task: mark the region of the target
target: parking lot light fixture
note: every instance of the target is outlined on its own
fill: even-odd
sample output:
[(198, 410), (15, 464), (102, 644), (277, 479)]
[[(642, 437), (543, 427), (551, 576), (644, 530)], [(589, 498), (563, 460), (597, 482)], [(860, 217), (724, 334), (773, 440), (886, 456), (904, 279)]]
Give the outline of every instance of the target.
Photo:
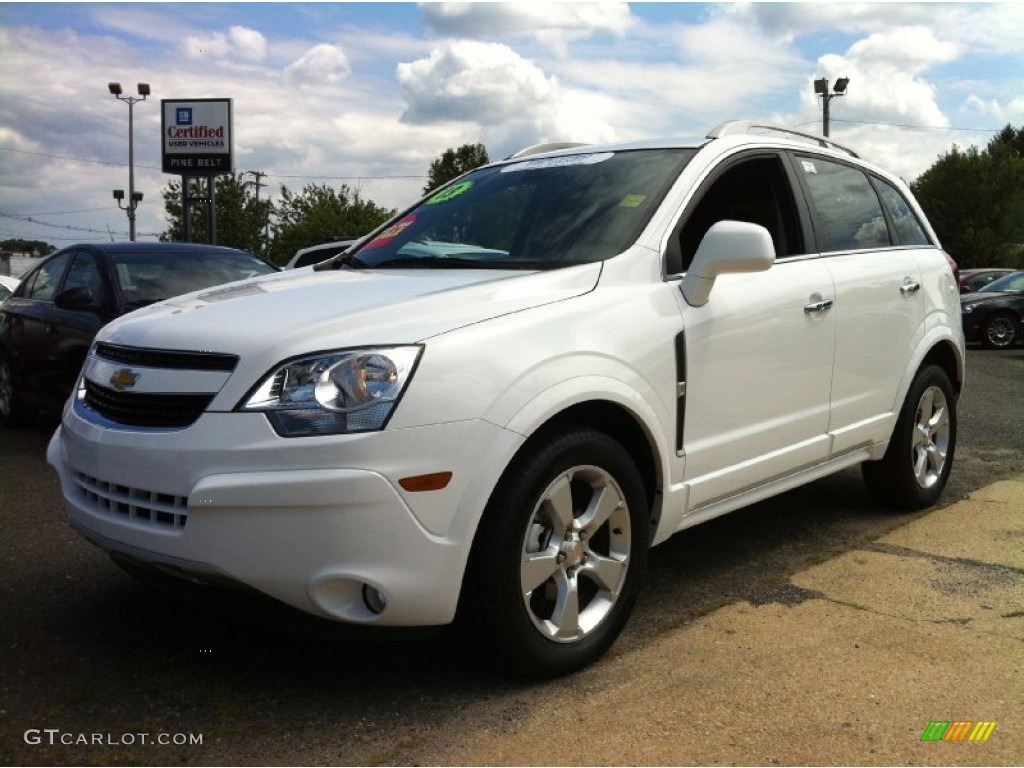
[(825, 78), (819, 78), (814, 80), (814, 90), (815, 94), (821, 97), (823, 103), (822, 130), (823, 136), (830, 137), (830, 103), (832, 99), (845, 95), (850, 79), (846, 77), (836, 79), (832, 92), (829, 92), (829, 81)]
[(128, 136), (129, 158), (129, 178), (128, 201), (127, 206), (122, 206), (121, 201), (124, 197), (123, 190), (119, 198), (116, 189), (114, 195), (120, 208), (127, 211), (129, 222), (129, 240), (136, 241), (136, 220), (135, 211), (142, 198), (142, 193), (135, 193), (134, 178), (133, 118), (133, 108), (135, 104), (146, 99), (151, 93), (149, 83), (137, 83), (137, 89), (139, 96), (125, 96), (119, 82), (110, 82), (107, 87), (111, 95), (129, 105), (129, 127)]

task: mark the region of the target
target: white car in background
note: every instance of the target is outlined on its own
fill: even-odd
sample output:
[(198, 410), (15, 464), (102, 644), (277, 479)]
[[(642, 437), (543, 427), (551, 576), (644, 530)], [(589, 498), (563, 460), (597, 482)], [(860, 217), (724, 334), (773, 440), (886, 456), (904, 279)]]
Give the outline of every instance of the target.
[(240, 584), (322, 618), (368, 626), (462, 625), (488, 659), (541, 678), (574, 671), (597, 659), (621, 632), (637, 595), (648, 549), (684, 529), (856, 464), (879, 499), (897, 508), (922, 508), (938, 501), (952, 466), (965, 357), (955, 268), (904, 182), (826, 139), (774, 128), (727, 122), (700, 139), (527, 151), (463, 175), (370, 234), (344, 256), (301, 272), (288, 272), (178, 297), (113, 321), (100, 332), (47, 454), (61, 481), (71, 526), (127, 567), (200, 582)]
[(0, 275), (0, 301), (2, 301), (13, 293), (19, 284), (19, 280), (10, 276)]
[(352, 239), (347, 239), (299, 249), (286, 265), (284, 269), (294, 269), (312, 265), (326, 260), (345, 251), (356, 241)]

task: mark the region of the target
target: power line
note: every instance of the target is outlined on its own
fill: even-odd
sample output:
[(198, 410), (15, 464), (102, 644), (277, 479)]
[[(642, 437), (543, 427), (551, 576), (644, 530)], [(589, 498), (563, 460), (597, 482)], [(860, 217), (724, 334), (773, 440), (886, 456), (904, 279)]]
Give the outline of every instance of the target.
[[(109, 230), (102, 230), (86, 227), (80, 227), (63, 224), (57, 224), (38, 220), (27, 214), (12, 214), (4, 212), (0, 212), (0, 218), (11, 219), (19, 222), (48, 227), (56, 229), (63, 229), (71, 231), (101, 234), (109, 234)], [(158, 233), (146, 233), (157, 237)], [(128, 234), (126, 233), (118, 232), (118, 234)]]
[(305, 174), (291, 175), (267, 173), (267, 178), (286, 178), (337, 180), (376, 180), (399, 179), (422, 179), (429, 178), (428, 175), (384, 175), (376, 176), (364, 175), (330, 176), (306, 175)]
[[(10, 147), (0, 147), (0, 150), (21, 154), (44, 157), (55, 159), (70, 160), (78, 162), (120, 167), (125, 167), (127, 163), (98, 160), (94, 159), (77, 157), (38, 152), (17, 149)], [(161, 168), (154, 166), (137, 165), (137, 167), (147, 168), (153, 170), (162, 170)]]
[(109, 210), (108, 206), (99, 208), (85, 209), (70, 211), (40, 212), (17, 214), (10, 214), (8, 215), (25, 216), (42, 216), (65, 215), (96, 212)]
[[(832, 117), (831, 122), (851, 123), (904, 128), (908, 129), (921, 130), (949, 131), (981, 133), (999, 133), (1004, 128), (974, 128), (943, 126), (933, 126), (895, 123), (880, 121), (859, 120), (851, 119), (841, 119)], [(804, 122), (791, 126), (797, 128), (810, 125), (818, 125), (820, 121), (816, 119)]]

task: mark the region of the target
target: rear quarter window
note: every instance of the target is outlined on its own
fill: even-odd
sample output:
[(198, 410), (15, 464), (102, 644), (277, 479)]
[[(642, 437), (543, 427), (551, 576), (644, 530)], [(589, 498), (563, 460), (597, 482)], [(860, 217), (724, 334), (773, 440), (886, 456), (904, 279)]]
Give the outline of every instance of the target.
[(930, 241), (914, 211), (902, 194), (894, 186), (875, 176), (874, 180), (888, 214), (893, 224), (896, 236), (900, 245), (931, 245)]

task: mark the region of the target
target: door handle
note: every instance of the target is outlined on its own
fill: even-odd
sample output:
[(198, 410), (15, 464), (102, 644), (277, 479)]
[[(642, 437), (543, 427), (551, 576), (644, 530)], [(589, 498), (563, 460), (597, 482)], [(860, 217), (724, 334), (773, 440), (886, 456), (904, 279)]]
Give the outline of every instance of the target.
[(808, 314), (819, 313), (825, 312), (832, 308), (833, 304), (833, 299), (823, 299), (819, 296), (812, 296), (810, 303), (804, 305), (804, 312)]
[(909, 296), (917, 292), (921, 287), (920, 283), (909, 278), (905, 278), (900, 287), (900, 292), (905, 296)]

